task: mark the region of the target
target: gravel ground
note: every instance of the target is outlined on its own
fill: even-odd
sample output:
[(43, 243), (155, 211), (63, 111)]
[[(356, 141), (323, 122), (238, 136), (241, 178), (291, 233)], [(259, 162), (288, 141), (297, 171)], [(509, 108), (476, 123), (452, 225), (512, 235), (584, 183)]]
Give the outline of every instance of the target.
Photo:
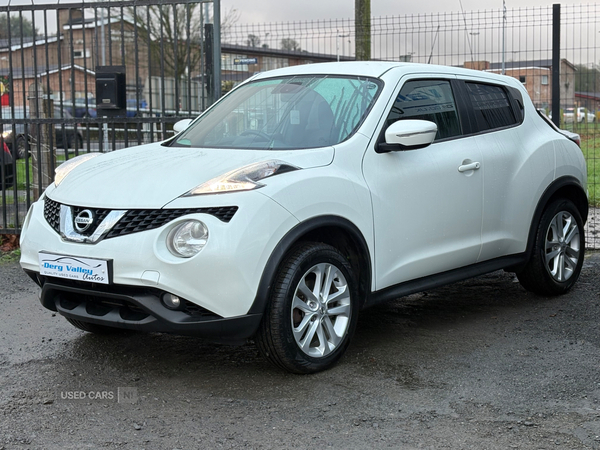
[(203, 448), (294, 449), (323, 448), (350, 449), (378, 448), (411, 449), (600, 449), (600, 253), (588, 254), (581, 278), (572, 292), (560, 298), (541, 298), (525, 292), (510, 274), (499, 272), (379, 306), (362, 312), (354, 341), (342, 361), (328, 372), (307, 376), (289, 375), (272, 367), (260, 357), (252, 344), (232, 348), (191, 338), (154, 334), (90, 335), (73, 328), (63, 318), (40, 307), (37, 288), (14, 263), (0, 265), (1, 294), (0, 305), (0, 449), (194, 449)]

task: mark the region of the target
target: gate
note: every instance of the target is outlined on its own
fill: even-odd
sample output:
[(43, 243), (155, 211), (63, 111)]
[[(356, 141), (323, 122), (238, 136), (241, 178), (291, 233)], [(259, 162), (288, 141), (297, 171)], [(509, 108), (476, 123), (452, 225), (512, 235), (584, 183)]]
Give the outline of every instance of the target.
[[(182, 119), (195, 117), (220, 96), (220, 59), (219, 0), (129, 0), (46, 5), (20, 5), (0, 6), (0, 122), (2, 129), (0, 148), (1, 201), (0, 234), (18, 233), (30, 205), (52, 181), (55, 167), (80, 153), (112, 151), (135, 145), (163, 140), (173, 135), (172, 125)], [(126, 108), (118, 117), (105, 117), (96, 107), (96, 70), (108, 66), (125, 66)], [(13, 158), (1, 150), (6, 142)]]

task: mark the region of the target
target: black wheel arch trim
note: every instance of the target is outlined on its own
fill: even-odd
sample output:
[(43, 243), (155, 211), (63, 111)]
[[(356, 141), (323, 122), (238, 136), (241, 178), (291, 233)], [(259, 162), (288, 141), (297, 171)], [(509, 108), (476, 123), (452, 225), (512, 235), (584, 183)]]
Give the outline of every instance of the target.
[(572, 199), (580, 212), (584, 224), (586, 223), (589, 210), (587, 195), (580, 183), (574, 176), (564, 176), (555, 180), (544, 192), (540, 198), (536, 207), (530, 226), (526, 250), (525, 252), (529, 259), (534, 245), (537, 227), (544, 210), (557, 192), (564, 188), (573, 188), (579, 191), (580, 195), (579, 199)]
[(254, 301), (247, 314), (262, 314), (265, 310), (269, 300), (270, 292), (276, 276), (278, 268), (291, 248), (304, 237), (319, 229), (331, 227), (343, 228), (352, 239), (352, 243), (359, 249), (360, 267), (363, 275), (357, 282), (361, 296), (361, 302), (365, 301), (369, 295), (371, 290), (372, 265), (368, 245), (363, 235), (356, 225), (341, 216), (326, 215), (312, 218), (302, 222), (290, 230), (280, 241), (271, 254), (262, 274)]

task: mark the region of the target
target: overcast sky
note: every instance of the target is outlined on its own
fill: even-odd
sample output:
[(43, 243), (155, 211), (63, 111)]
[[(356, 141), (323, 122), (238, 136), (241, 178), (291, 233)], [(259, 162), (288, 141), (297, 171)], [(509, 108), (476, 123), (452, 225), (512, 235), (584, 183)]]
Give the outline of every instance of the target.
[[(238, 24), (255, 23), (296, 21), (322, 19), (345, 19), (354, 17), (354, 0), (221, 0), (222, 15), (233, 8), (237, 10), (239, 14)], [(371, 12), (374, 17), (439, 12), (461, 11), (460, 1), (464, 11), (492, 9), (502, 9), (502, 0), (421, 0), (416, 1), (396, 0), (371, 0)], [(540, 6), (550, 6), (553, 2), (546, 0), (506, 0), (506, 8), (514, 8)], [(4, 6), (10, 3), (15, 4), (58, 4), (75, 3), (79, 0), (0, 0), (0, 6)], [(593, 1), (567, 0), (555, 0), (554, 3), (569, 4), (583, 4), (594, 3)]]
[[(345, 19), (354, 17), (354, 0), (255, 0), (221, 0), (222, 15), (234, 7), (240, 15), (237, 24), (271, 22), (280, 22), (325, 19)], [(416, 1), (396, 0), (371, 0), (371, 12), (373, 17), (439, 12), (461, 11), (460, 0), (420, 0)], [(591, 1), (565, 0), (552, 2), (545, 0), (506, 0), (506, 7), (510, 9), (514, 8), (548, 6), (553, 3), (570, 4), (582, 4), (595, 3)], [(498, 10), (502, 8), (502, 0), (461, 0), (464, 11), (492, 9)], [(0, 0), (0, 4), (5, 0)]]

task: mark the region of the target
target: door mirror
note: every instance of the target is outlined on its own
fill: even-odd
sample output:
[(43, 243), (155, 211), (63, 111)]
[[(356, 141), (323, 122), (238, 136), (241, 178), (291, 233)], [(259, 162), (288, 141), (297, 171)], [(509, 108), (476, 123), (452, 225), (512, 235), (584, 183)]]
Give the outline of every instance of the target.
[(178, 132), (179, 133), (189, 127), (189, 126), (193, 120), (194, 119), (184, 119), (177, 122), (173, 125), (173, 129), (177, 135)]
[(394, 151), (398, 151), (415, 150), (429, 146), (434, 141), (437, 131), (437, 125), (432, 122), (424, 120), (408, 119), (396, 121), (389, 126), (385, 132), (385, 143), (379, 143), (376, 148), (377, 153), (384, 153)]

